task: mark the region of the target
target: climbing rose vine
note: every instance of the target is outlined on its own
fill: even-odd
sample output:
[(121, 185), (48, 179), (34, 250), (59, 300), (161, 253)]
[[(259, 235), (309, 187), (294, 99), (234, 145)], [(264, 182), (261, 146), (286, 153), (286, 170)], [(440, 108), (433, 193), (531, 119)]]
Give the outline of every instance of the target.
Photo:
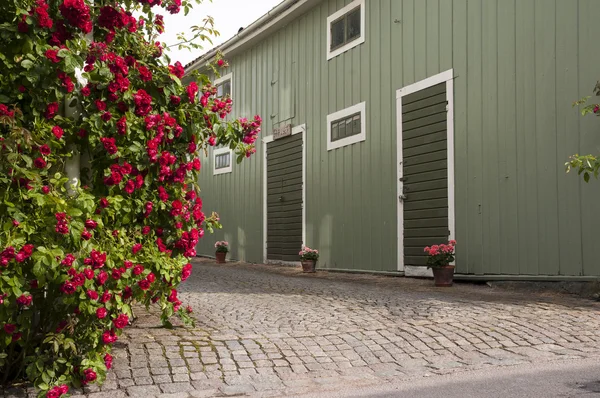
[[(173, 13), (189, 9), (189, 1), (173, 0), (5, 0), (0, 8), (0, 382), (7, 383), (25, 379), (35, 383), (43, 397), (61, 397), (70, 387), (102, 382), (112, 363), (111, 347), (133, 318), (132, 303), (159, 306), (164, 324), (176, 313), (186, 322), (192, 321), (177, 295), (177, 286), (193, 272), (188, 259), (196, 255), (195, 246), (204, 233), (217, 224), (217, 216), (204, 217), (197, 181), (201, 166), (198, 153), (215, 144), (235, 149), (239, 161), (255, 152), (254, 143), (260, 130), (261, 118), (225, 121), (232, 107), (230, 98), (216, 98), (216, 90), (207, 77), (196, 72), (185, 78), (182, 64), (168, 60), (158, 37), (165, 30), (161, 11)], [(71, 185), (66, 170), (74, 168), (77, 153), (82, 155), (81, 184)], [(225, 64), (219, 57), (211, 67), (216, 72)]]

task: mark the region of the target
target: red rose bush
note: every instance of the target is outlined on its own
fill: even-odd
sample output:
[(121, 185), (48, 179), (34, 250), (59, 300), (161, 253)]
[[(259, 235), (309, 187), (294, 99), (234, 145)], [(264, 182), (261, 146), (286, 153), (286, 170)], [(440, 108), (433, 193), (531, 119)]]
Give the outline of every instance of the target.
[[(205, 217), (197, 183), (201, 165), (198, 152), (217, 144), (235, 149), (239, 161), (255, 152), (254, 145), (262, 123), (260, 117), (225, 122), (231, 108), (231, 99), (216, 99), (216, 90), (207, 77), (196, 72), (183, 84), (184, 69), (179, 62), (171, 63), (158, 39), (165, 26), (160, 11), (175, 13), (190, 6), (187, 0), (142, 0), (120, 1), (98, 0), (8, 0), (0, 5), (0, 224), (0, 384), (27, 379), (39, 387), (41, 396), (58, 397), (68, 393), (69, 387), (101, 382), (112, 365), (111, 346), (118, 340), (122, 330), (132, 322), (132, 303), (159, 306), (164, 324), (175, 313), (189, 324), (191, 309), (183, 306), (177, 295), (178, 284), (190, 276), (197, 242), (219, 222), (215, 214)], [(66, 168), (77, 154), (82, 154), (81, 183), (71, 184)], [(212, 67), (216, 72), (226, 63), (219, 59)]]

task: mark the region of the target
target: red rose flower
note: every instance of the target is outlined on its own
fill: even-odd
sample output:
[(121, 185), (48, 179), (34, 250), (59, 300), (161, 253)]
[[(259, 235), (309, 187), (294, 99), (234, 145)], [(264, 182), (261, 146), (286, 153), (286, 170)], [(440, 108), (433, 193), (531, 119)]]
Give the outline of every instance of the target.
[(181, 98), (179, 96), (171, 95), (170, 97), (170, 101), (172, 105), (178, 106), (180, 104)]
[(105, 307), (101, 307), (96, 310), (96, 315), (98, 319), (103, 319), (107, 316), (108, 312), (106, 308)]
[(109, 205), (109, 203), (107, 199), (105, 198), (101, 198), (99, 204), (101, 208), (107, 208)]
[(51, 154), (51, 150), (49, 146), (46, 144), (45, 144), (40, 147), (39, 148), (40, 153), (43, 155), (47, 156)]
[(168, 296), (167, 301), (172, 302), (172, 303), (177, 301), (177, 290), (173, 289), (172, 288), (170, 295)]
[(52, 49), (47, 49), (45, 53), (45, 57), (54, 63), (58, 63), (61, 61), (59, 57), (58, 59), (57, 53), (58, 55), (58, 50)]
[(115, 334), (114, 330), (110, 329), (112, 330), (106, 331), (104, 332), (102, 337), (104, 344), (111, 344), (117, 341), (118, 340), (118, 336)]
[(97, 300), (99, 296), (97, 292), (98, 291), (92, 290), (88, 290), (86, 293), (87, 297), (91, 299), (92, 300)]
[(47, 165), (46, 161), (43, 158), (39, 157), (34, 160), (34, 166), (39, 169), (44, 169)]
[(84, 0), (64, 0), (64, 1), (59, 8), (62, 15), (67, 20), (69, 24), (80, 29), (84, 33), (90, 33), (92, 29), (92, 25), (90, 17), (90, 8), (86, 4)]
[(198, 92), (198, 86), (196, 82), (191, 82), (187, 87), (186, 89), (190, 103), (195, 103), (195, 99)]
[(112, 294), (107, 291), (105, 291), (102, 295), (100, 299), (100, 302), (104, 303), (108, 302), (112, 298)]
[(141, 250), (143, 246), (139, 243), (137, 243), (133, 245), (132, 249), (132, 253), (135, 254)]
[(23, 294), (17, 298), (16, 301), (20, 306), (24, 306), (26, 307), (31, 305), (32, 303), (32, 297), (31, 295), (27, 295)]
[(86, 384), (95, 381), (97, 377), (97, 375), (93, 370), (88, 368), (89, 369), (84, 370), (84, 381), (83, 379), (84, 384)]
[(124, 263), (125, 268), (128, 269), (133, 268), (133, 262), (128, 260), (125, 260)]
[(96, 277), (96, 280), (99, 285), (103, 285), (106, 281), (108, 279), (108, 275), (105, 271), (101, 271)]
[(114, 326), (118, 329), (122, 329), (127, 326), (129, 319), (127, 315), (125, 314), (120, 314), (113, 322)]
[(111, 155), (117, 154), (118, 150), (115, 138), (109, 138), (103, 137), (99, 139), (102, 143), (106, 151)]
[(100, 111), (105, 111), (107, 107), (106, 102), (103, 101), (99, 99), (98, 99), (94, 101), (95, 104), (97, 109)]
[(144, 235), (148, 235), (151, 231), (151, 230), (150, 226), (144, 226), (142, 229), (142, 234)]
[(122, 135), (126, 135), (127, 131), (127, 120), (125, 116), (123, 116), (116, 122), (117, 130), (118, 134)]
[(101, 115), (101, 119), (106, 122), (110, 121), (112, 117), (112, 114), (109, 112), (105, 112)]
[(81, 238), (86, 241), (91, 239), (92, 238), (92, 234), (86, 229), (84, 229), (81, 234)]
[(139, 275), (144, 271), (144, 267), (139, 264), (133, 268), (133, 274), (137, 276), (138, 275)]
[(85, 268), (83, 271), (83, 273), (86, 279), (91, 280), (94, 278), (94, 272), (93, 270), (89, 268)]
[(87, 228), (91, 229), (95, 229), (97, 227), (98, 223), (96, 221), (89, 219), (87, 220), (86, 220), (84, 224)]
[(58, 102), (48, 103), (47, 105), (45, 113), (45, 117), (49, 120), (53, 118), (56, 114), (58, 112), (59, 106)]
[(146, 67), (142, 65), (139, 65), (137, 69), (139, 73), (140, 77), (141, 80), (145, 82), (151, 81), (152, 79), (152, 72)]
[(169, 65), (169, 72), (174, 75), (180, 79), (184, 76), (185, 72), (185, 71), (182, 65), (178, 60), (174, 65)]
[(8, 323), (7, 322), (4, 326), (4, 330), (7, 334), (11, 335), (12, 334), (16, 331), (16, 325)]
[(75, 293), (77, 288), (74, 284), (68, 281), (65, 281), (61, 286), (60, 290), (65, 294), (70, 295)]
[(182, 277), (182, 281), (184, 281), (191, 275), (192, 271), (192, 264), (188, 263), (182, 268), (182, 272), (181, 277)]
[(135, 182), (132, 180), (128, 180), (124, 188), (125, 192), (129, 194), (132, 194), (135, 190)]
[(143, 290), (148, 290), (150, 287), (150, 282), (145, 279), (138, 281), (138, 286)]
[(146, 279), (151, 283), (153, 283), (156, 279), (155, 275), (153, 273), (149, 273), (151, 274), (147, 275)]
[(152, 101), (152, 97), (143, 89), (139, 89), (134, 95), (135, 111), (136, 116), (145, 116), (152, 111), (151, 105)]
[(107, 353), (104, 357), (104, 362), (107, 369), (107, 370), (112, 368), (112, 364), (113, 358), (111, 355), (112, 354)]
[[(81, 94), (85, 97), (89, 97), (87, 96), (91, 95), (91, 89), (87, 86), (86, 86), (81, 89)], [(86, 67), (87, 69), (87, 66)]]

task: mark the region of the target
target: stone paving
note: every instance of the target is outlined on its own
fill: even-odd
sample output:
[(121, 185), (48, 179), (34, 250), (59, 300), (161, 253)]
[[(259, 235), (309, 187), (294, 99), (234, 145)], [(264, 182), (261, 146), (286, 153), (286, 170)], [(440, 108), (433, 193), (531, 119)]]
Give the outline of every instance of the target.
[[(578, 358), (600, 358), (600, 304), (588, 300), (556, 294), (530, 294), (492, 289), (485, 285), (457, 284), (452, 288), (434, 288), (431, 281), (388, 277), (331, 273), (303, 274), (296, 268), (231, 263), (224, 266), (198, 259), (194, 264), (194, 272), (182, 287), (180, 296), (183, 302), (192, 306), (199, 324), (193, 329), (178, 327), (172, 330), (160, 328), (158, 318), (138, 308), (135, 327), (129, 328), (124, 343), (114, 350), (114, 367), (101, 389), (95, 386), (76, 393), (75, 397), (145, 397), (288, 396), (311, 392), (325, 393), (343, 386), (364, 386), (482, 368)], [(6, 396), (18, 396), (13, 392), (5, 392)]]

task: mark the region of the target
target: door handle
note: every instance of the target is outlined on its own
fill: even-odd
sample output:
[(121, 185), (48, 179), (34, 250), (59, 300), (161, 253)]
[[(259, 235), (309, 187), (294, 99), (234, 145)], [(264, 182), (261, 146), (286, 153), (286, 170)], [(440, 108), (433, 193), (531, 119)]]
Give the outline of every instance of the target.
[(402, 201), (406, 200), (407, 198), (408, 197), (404, 194), (400, 194), (402, 195), (399, 195), (399, 200)]

